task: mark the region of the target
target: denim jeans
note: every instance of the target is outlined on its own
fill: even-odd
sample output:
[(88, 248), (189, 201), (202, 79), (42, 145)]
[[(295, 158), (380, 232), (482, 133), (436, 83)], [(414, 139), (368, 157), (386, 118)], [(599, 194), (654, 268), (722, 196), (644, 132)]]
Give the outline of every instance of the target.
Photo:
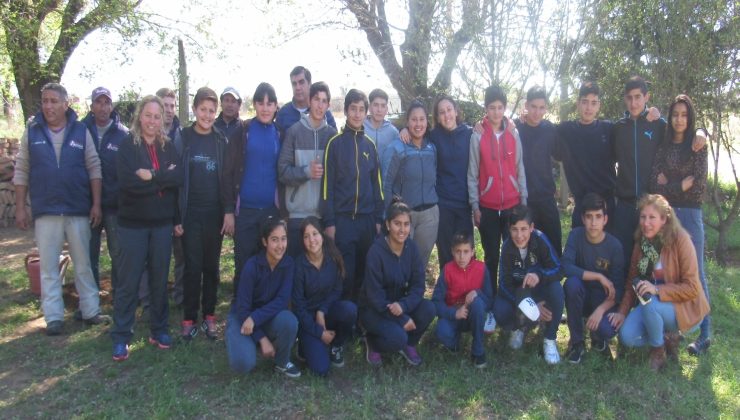
[(156, 336), (168, 332), (168, 318), (169, 312), (167, 292), (167, 282), (171, 255), (173, 226), (170, 224), (158, 227), (146, 228), (128, 228), (119, 224), (118, 228), (121, 251), (120, 259), (119, 284), (114, 295), (114, 309), (113, 326), (111, 330), (111, 336), (114, 343), (129, 343), (133, 333), (137, 303), (137, 293), (143, 273), (146, 269), (149, 290), (150, 330), (152, 335)]
[[(704, 270), (704, 231), (702, 210), (699, 208), (679, 208), (673, 207), (679, 221), (690, 236), (696, 252), (700, 279), (704, 292), (708, 302), (710, 301), (710, 295), (707, 281)], [(708, 313), (700, 324), (700, 339), (708, 339), (711, 335), (711, 317)]]
[[(644, 305), (639, 305), (628, 314), (620, 330), (620, 340), (625, 346), (632, 347), (641, 347), (647, 345), (654, 347), (659, 347), (664, 345), (664, 333), (678, 331), (678, 326), (673, 303), (669, 302), (661, 302), (657, 296), (653, 296), (651, 301)], [(691, 331), (697, 327), (695, 326), (690, 329)]]
[[(537, 286), (532, 289), (531, 294), (532, 299), (536, 302), (544, 301), (546, 306), (552, 313), (552, 319), (547, 322), (545, 331), (544, 338), (549, 339), (556, 339), (558, 327), (562, 316), (564, 304), (564, 293), (562, 285), (556, 281), (545, 283), (540, 282)], [(497, 323), (507, 330), (518, 329), (522, 327), (517, 320), (518, 304), (507, 299), (500, 295), (495, 296), (493, 312)]]
[(468, 319), (452, 320), (440, 317), (437, 322), (436, 332), (436, 336), (443, 345), (450, 349), (457, 350), (459, 346), (460, 336), (461, 332), (471, 331), (472, 337), (471, 354), (474, 356), (481, 356), (485, 353), (484, 344), (484, 327), (486, 316), (486, 312), (484, 304), (480, 297), (476, 297), (469, 306)]
[(109, 254), (111, 261), (111, 290), (114, 291), (117, 280), (117, 270), (120, 251), (117, 229), (117, 214), (113, 213), (104, 213), (101, 224), (96, 227), (91, 229), (90, 250), (90, 260), (92, 272), (96, 283), (99, 287), (100, 276), (99, 271), (99, 262), (100, 256), (102, 231), (105, 230), (106, 234), (106, 240)]
[(98, 288), (93, 277), (89, 259), (90, 231), (89, 217), (83, 216), (67, 216), (45, 215), (38, 217), (35, 221), (34, 233), (40, 256), (41, 307), (47, 324), (53, 321), (62, 321), (64, 317), (64, 304), (62, 294), (62, 280), (59, 274), (59, 257), (62, 251), (65, 240), (69, 245), (69, 250), (75, 271), (75, 286), (79, 296), (79, 307), (84, 319), (91, 318), (100, 313)]
[[(256, 366), (258, 345), (251, 336), (241, 335), (241, 326), (235, 313), (230, 312), (228, 316), (225, 337), (229, 365), (232, 371), (242, 374), (250, 372)], [(284, 367), (290, 360), (290, 355), (292, 347), (295, 342), (298, 328), (298, 322), (294, 314), (287, 310), (282, 310), (262, 326), (263, 330), (275, 349), (275, 364)]]
[[(597, 307), (603, 303), (606, 298), (606, 293), (598, 282), (586, 282), (577, 277), (569, 277), (564, 283), (565, 300), (568, 317), (567, 321), (570, 334), (570, 343), (573, 344), (584, 341), (584, 325), (583, 318), (590, 316)], [(607, 315), (617, 309), (615, 304), (604, 313), (604, 314), (596, 330), (591, 332), (592, 339), (601, 340), (609, 340), (615, 336), (617, 332), (613, 327), (609, 321)]]
[(411, 211), (411, 237), (417, 246), (425, 269), (427, 265), (438, 234), (439, 214), (439, 207), (436, 205), (428, 209), (421, 211)]

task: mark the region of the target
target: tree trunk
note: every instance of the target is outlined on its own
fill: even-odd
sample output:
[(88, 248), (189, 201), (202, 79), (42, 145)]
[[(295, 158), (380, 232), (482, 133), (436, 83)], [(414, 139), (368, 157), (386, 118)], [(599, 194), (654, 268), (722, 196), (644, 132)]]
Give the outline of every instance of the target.
[(183, 125), (187, 124), (189, 121), (189, 94), (188, 83), (187, 66), (184, 48), (184, 45), (181, 39), (178, 39), (179, 65), (178, 71), (179, 87), (179, 104), (178, 117)]

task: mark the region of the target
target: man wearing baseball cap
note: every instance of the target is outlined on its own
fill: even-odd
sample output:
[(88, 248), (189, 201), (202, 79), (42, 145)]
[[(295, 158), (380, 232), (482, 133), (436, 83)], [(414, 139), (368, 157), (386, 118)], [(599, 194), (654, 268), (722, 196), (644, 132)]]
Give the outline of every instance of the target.
[(128, 129), (121, 123), (118, 115), (113, 109), (111, 92), (106, 87), (96, 87), (91, 94), (91, 110), (82, 121), (86, 126), (92, 137), (101, 162), (102, 180), (102, 189), (101, 206), (103, 215), (100, 225), (92, 228), (90, 243), (90, 255), (91, 267), (96, 284), (100, 285), (99, 264), (102, 229), (106, 231), (108, 250), (111, 260), (111, 287), (115, 287), (117, 275), (119, 249), (116, 231), (117, 226), (118, 192), (118, 184), (116, 168), (116, 160), (119, 146), (128, 133)]
[(215, 127), (219, 129), (225, 136), (228, 139), (238, 126), (241, 121), (239, 118), (239, 112), (242, 102), (239, 92), (234, 87), (226, 87), (220, 96), (221, 106), (222, 110), (214, 122)]

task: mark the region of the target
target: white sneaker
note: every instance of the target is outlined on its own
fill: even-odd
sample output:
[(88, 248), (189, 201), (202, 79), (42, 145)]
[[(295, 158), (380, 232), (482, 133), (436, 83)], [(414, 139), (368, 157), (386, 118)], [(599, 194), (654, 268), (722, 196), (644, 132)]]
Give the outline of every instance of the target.
[(524, 331), (518, 329), (511, 332), (509, 343), (509, 347), (512, 349), (517, 350), (521, 348), (523, 344), (525, 335)]
[(543, 348), (544, 357), (546, 362), (551, 365), (558, 364), (560, 361), (560, 357), (559, 352), (557, 346), (556, 340), (544, 339)]
[(484, 333), (488, 334), (492, 334), (495, 330), (497, 324), (493, 313), (492, 312), (488, 312), (486, 318), (484, 326)]

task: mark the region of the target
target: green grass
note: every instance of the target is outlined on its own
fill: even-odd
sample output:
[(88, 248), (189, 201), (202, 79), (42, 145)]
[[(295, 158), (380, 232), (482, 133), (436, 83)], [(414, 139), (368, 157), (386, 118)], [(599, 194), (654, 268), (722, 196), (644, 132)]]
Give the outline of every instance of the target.
[[(118, 364), (110, 360), (111, 343), (105, 327), (87, 327), (70, 319), (74, 307), (67, 306), (66, 335), (47, 338), (40, 329), (22, 332), (26, 322), (40, 317), (38, 301), (26, 291), (27, 280), (24, 272), (0, 269), (0, 418), (26, 418), (30, 417), (121, 418), (221, 417), (234, 418), (314, 417), (353, 418), (505, 417), (528, 418), (740, 418), (740, 386), (738, 380), (740, 368), (740, 328), (737, 323), (740, 306), (739, 285), (740, 271), (737, 267), (723, 268), (708, 260), (707, 268), (713, 299), (714, 339), (710, 353), (698, 359), (681, 352), (680, 362), (656, 375), (648, 371), (646, 350), (626, 351), (613, 344), (620, 357), (612, 362), (589, 353), (580, 365), (547, 366), (540, 355), (541, 334), (530, 334), (522, 351), (512, 352), (506, 345), (508, 335), (498, 332), (487, 339), (488, 367), (482, 371), (472, 367), (466, 350), (454, 355), (432, 344), (430, 329), (419, 347), (425, 363), (420, 368), (410, 368), (399, 356), (385, 355), (383, 368), (373, 370), (364, 360), (364, 347), (355, 344), (347, 346), (346, 367), (332, 371), (328, 378), (316, 378), (304, 369), (302, 378), (291, 380), (273, 373), (270, 362), (262, 360), (255, 371), (246, 377), (229, 373), (223, 339), (210, 343), (200, 334), (191, 345), (178, 344), (169, 351), (159, 351), (146, 343), (147, 325), (137, 324), (130, 360)], [(224, 319), (231, 294), (232, 243), (225, 241), (218, 313)], [(562, 324), (557, 338), (561, 353), (566, 350), (568, 329)], [(171, 306), (170, 322), (174, 334), (181, 318), (181, 311)], [(103, 259), (103, 271), (109, 270), (109, 260)], [(465, 336), (463, 349), (468, 349), (470, 338)]]

